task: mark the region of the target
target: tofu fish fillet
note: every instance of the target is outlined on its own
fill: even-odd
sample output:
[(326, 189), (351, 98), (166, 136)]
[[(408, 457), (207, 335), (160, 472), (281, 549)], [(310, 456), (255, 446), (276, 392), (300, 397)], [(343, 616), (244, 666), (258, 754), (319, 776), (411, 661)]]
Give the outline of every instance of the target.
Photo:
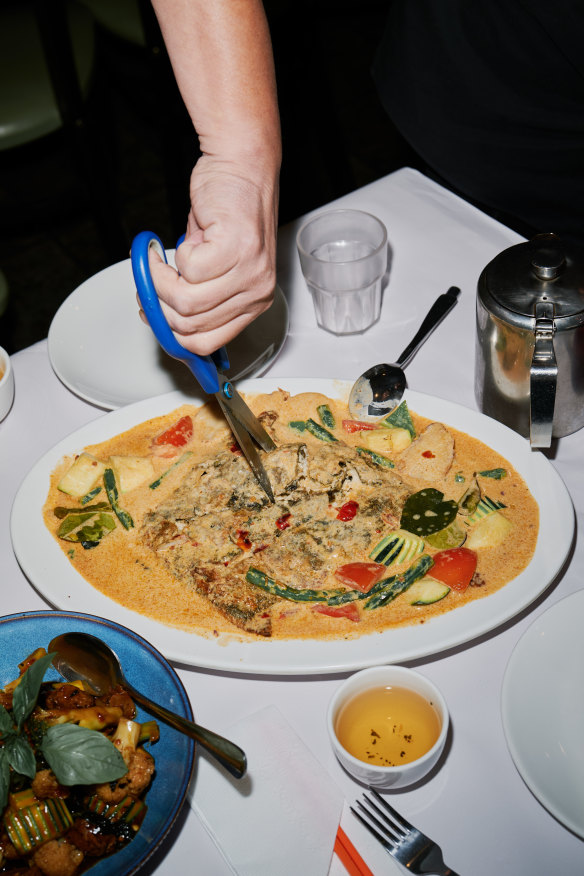
[[(235, 626), (258, 635), (271, 636), (271, 608), (282, 600), (246, 582), (247, 568), (257, 566), (286, 585), (301, 589), (320, 586), (339, 564), (365, 557), (380, 528), (399, 519), (404, 502), (412, 490), (395, 472), (375, 466), (361, 458), (355, 449), (339, 443), (325, 445), (287, 444), (261, 456), (277, 501), (271, 504), (255, 480), (244, 457), (227, 449), (195, 465), (172, 495), (146, 516), (139, 537), (155, 552), (175, 577), (208, 599)], [(337, 507), (350, 497), (359, 501), (359, 515), (348, 524), (337, 519)]]
[(407, 477), (423, 480), (429, 483), (443, 479), (448, 474), (454, 459), (454, 439), (452, 435), (442, 424), (434, 422), (429, 424), (420, 434), (401, 454), (397, 463), (400, 473)]

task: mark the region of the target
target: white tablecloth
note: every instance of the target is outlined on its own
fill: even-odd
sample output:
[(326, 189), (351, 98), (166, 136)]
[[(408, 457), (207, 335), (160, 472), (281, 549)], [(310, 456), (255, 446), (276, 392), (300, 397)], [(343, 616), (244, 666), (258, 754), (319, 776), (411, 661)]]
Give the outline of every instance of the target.
[[(372, 212), (386, 223), (392, 255), (391, 269), (380, 322), (364, 335), (339, 338), (318, 329), (295, 251), (295, 222), (281, 230), (279, 245), (279, 282), (290, 304), (290, 333), (282, 352), (269, 371), (270, 376), (320, 376), (353, 379), (373, 363), (395, 360), (411, 338), (437, 295), (456, 284), (462, 291), (458, 305), (407, 367), (408, 387), (476, 408), (473, 389), (475, 332), (474, 325), (476, 285), (481, 269), (499, 252), (522, 238), (412, 170), (403, 169), (334, 202)], [(492, 633), (442, 655), (412, 663), (438, 684), (450, 707), (453, 736), (444, 766), (429, 781), (392, 795), (392, 801), (405, 816), (442, 844), (447, 863), (462, 876), (551, 876), (583, 876), (584, 845), (542, 807), (520, 778), (507, 749), (501, 721), (500, 694), (504, 670), (514, 647), (531, 621), (559, 599), (580, 588), (584, 554), (581, 536), (565, 574), (533, 606)], [(41, 454), (66, 435), (104, 412), (78, 399), (62, 385), (51, 370), (44, 341), (13, 356), (17, 392), (13, 410), (0, 427), (0, 580), (3, 615), (48, 607), (26, 579), (13, 556), (8, 524), (12, 501), (22, 479)], [(191, 698), (196, 715), (218, 731), (265, 705), (274, 704), (342, 789), (351, 802), (363, 791), (340, 769), (327, 742), (325, 709), (339, 679), (246, 677), (178, 667), (179, 674)], [(161, 876), (189, 873), (222, 876), (230, 870), (192, 811), (186, 808), (180, 825), (150, 868)], [(584, 508), (584, 431), (560, 440), (553, 463), (569, 487), (581, 525)], [(388, 856), (346, 810), (341, 823), (375, 874), (396, 873)], [(331, 873), (343, 874), (343, 866), (334, 858)]]

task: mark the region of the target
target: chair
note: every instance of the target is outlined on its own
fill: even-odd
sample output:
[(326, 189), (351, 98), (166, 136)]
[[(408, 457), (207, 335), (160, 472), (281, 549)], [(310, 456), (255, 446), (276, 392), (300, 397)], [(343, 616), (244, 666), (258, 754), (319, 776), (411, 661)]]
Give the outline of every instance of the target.
[[(0, 5), (0, 159), (2, 167), (1, 191), (4, 203), (0, 223), (12, 232), (35, 221), (51, 222), (81, 204), (91, 213), (109, 259), (117, 260), (127, 254), (129, 240), (121, 224), (112, 164), (112, 151), (105, 146), (107, 135), (92, 95), (95, 66), (95, 40), (93, 19), (87, 10), (67, 0), (17, 0), (11, 3), (4, 0)], [(49, 156), (62, 153), (61, 170), (50, 168)]]

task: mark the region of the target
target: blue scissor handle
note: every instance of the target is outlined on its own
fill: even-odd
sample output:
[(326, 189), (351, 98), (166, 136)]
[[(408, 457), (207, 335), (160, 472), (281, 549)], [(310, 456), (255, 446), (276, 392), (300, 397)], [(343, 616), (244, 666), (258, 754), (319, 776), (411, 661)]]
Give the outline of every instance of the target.
[[(144, 231), (136, 234), (131, 247), (131, 264), (139, 299), (150, 326), (160, 344), (167, 354), (185, 363), (206, 393), (216, 393), (219, 389), (217, 370), (225, 371), (229, 366), (229, 359), (224, 346), (210, 356), (200, 356), (185, 349), (176, 339), (162, 311), (157, 293), (152, 280), (148, 259), (150, 247), (154, 247), (166, 263), (166, 254), (160, 238), (152, 232)], [(184, 234), (177, 243), (177, 248), (184, 239)]]

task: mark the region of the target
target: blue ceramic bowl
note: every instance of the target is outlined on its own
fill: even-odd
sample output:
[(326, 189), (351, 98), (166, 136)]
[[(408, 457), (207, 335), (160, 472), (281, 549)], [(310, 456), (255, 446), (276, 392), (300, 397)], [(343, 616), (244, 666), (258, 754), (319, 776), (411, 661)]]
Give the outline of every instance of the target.
[[(193, 717), (187, 694), (177, 674), (161, 654), (144, 639), (125, 627), (105, 619), (79, 613), (60, 611), (39, 611), (0, 617), (0, 688), (18, 675), (18, 664), (37, 647), (48, 647), (50, 641), (57, 635), (68, 632), (83, 632), (100, 638), (116, 652), (128, 681), (147, 696), (180, 715), (189, 719)], [(160, 740), (149, 748), (155, 760), (156, 768), (155, 778), (147, 796), (147, 814), (136, 837), (117, 853), (101, 860), (90, 868), (91, 876), (127, 876), (137, 873), (158, 848), (171, 829), (184, 803), (194, 763), (195, 744), (192, 740), (157, 719), (160, 730)], [(137, 720), (144, 721), (153, 718), (146, 710), (137, 708)], [(50, 669), (44, 677), (48, 680), (61, 678), (55, 670)]]

